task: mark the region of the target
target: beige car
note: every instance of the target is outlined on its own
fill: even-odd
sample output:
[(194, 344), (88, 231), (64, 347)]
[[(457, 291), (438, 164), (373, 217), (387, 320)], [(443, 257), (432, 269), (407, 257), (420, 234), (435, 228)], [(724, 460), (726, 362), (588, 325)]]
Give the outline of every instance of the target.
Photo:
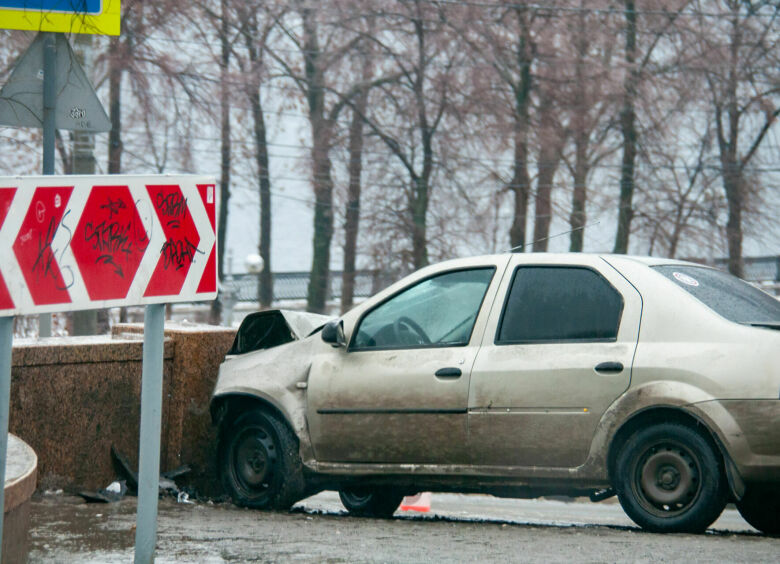
[(616, 494), (627, 514), (643, 528), (654, 531), (702, 532), (719, 516), (727, 502), (734, 500), (747, 521), (768, 534), (780, 533), (780, 301), (723, 272), (689, 263), (662, 259), (580, 254), (504, 254), (455, 260), (420, 269), (337, 319), (282, 311), (261, 312), (247, 317), (221, 370), (212, 401), (212, 414), (219, 427), (219, 466), (223, 484), (237, 504), (260, 508), (284, 508), (322, 489), (337, 489), (350, 513), (390, 517), (404, 496), (420, 491), (486, 493), (504, 497), (589, 496), (596, 502)]

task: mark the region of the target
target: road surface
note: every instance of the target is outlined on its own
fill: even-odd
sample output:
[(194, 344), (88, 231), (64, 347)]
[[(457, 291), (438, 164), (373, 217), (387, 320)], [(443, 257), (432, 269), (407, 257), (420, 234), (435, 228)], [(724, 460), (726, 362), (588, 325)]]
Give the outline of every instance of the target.
[[(613, 500), (597, 504), (551, 500), (515, 500), (448, 494), (434, 494), (430, 513), (397, 512), (391, 521), (347, 516), (334, 492), (324, 492), (297, 505), (292, 512), (261, 512), (237, 508), (228, 503), (179, 504), (172, 498), (161, 499), (159, 513), (157, 563), (291, 562), (624, 562), (737, 562), (776, 562), (780, 553), (780, 539), (759, 535), (730, 507), (705, 535), (664, 535), (645, 533), (635, 527)], [(78, 498), (61, 495), (42, 495), (33, 500), (30, 562), (66, 562), (121, 563), (132, 561), (135, 517), (135, 497), (112, 504), (85, 504)]]

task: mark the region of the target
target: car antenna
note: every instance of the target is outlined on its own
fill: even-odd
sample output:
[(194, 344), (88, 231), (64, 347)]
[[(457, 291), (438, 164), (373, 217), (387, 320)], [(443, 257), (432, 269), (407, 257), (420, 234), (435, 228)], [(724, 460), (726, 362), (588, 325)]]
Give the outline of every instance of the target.
[(510, 248), (507, 252), (518, 252), (518, 250), (521, 250), (527, 246), (568, 234), (593, 226), (597, 225), (601, 222), (599, 221), (593, 223), (578, 227), (577, 228), (550, 236), (545, 237), (532, 242), (528, 243), (521, 244), (515, 247)]

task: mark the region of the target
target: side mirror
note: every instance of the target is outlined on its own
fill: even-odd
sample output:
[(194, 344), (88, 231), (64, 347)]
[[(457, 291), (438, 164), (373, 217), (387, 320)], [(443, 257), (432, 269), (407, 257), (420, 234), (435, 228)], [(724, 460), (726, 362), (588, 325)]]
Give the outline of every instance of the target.
[(343, 322), (340, 320), (334, 320), (325, 324), (321, 332), (321, 337), (323, 341), (330, 344), (334, 347), (346, 347), (346, 341), (343, 326)]

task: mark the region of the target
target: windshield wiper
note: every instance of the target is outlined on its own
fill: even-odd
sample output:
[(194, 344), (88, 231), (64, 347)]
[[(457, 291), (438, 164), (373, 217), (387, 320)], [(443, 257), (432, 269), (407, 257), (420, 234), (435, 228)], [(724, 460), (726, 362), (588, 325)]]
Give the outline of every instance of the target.
[(776, 330), (780, 330), (780, 321), (757, 321), (755, 322), (744, 322), (743, 324), (750, 325), (748, 326), (767, 328)]

